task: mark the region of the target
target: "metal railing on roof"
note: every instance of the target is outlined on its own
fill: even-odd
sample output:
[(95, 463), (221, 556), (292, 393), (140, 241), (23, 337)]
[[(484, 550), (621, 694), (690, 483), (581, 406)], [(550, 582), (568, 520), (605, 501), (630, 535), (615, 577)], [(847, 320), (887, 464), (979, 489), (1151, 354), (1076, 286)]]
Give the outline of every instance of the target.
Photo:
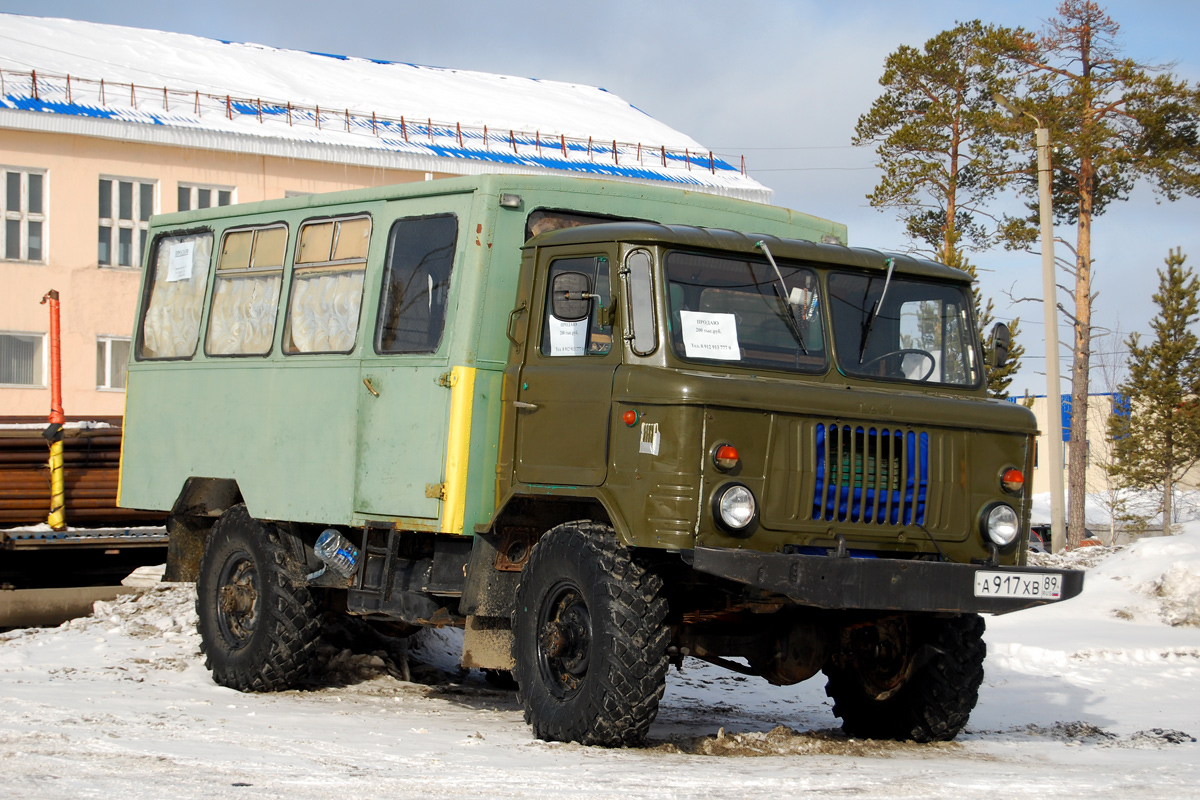
[(0, 69), (0, 99), (26, 98), (25, 109), (70, 113), (69, 106), (81, 109), (115, 107), (157, 112), (160, 103), (163, 114), (193, 114), (198, 120), (213, 112), (231, 120), (254, 117), (260, 123), (285, 121), (290, 126), (307, 126), (318, 130), (341, 129), (345, 132), (437, 149), (446, 147), (447, 140), (460, 151), (481, 151), (500, 155), (511, 149), (513, 157), (552, 155), (566, 161), (610, 162), (617, 167), (633, 167), (746, 175), (745, 155), (737, 168), (712, 152), (663, 145), (551, 134), (433, 120), (382, 115), (374, 111), (325, 108), (283, 101), (138, 84), (42, 72)]

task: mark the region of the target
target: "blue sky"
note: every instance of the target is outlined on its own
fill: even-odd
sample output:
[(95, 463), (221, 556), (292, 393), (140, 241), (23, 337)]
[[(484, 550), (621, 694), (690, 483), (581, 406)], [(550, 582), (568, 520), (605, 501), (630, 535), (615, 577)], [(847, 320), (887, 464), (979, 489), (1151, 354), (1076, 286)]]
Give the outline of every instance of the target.
[[(893, 214), (870, 209), (864, 198), (878, 179), (871, 150), (849, 146), (854, 124), (876, 96), (884, 58), (900, 44), (917, 45), (961, 19), (1037, 28), (1054, 13), (1055, 2), (823, 2), (771, 0), (730, 3), (695, 1), (528, 4), (486, 2), (420, 3), (368, 0), (337, 4), (309, 0), (183, 3), (149, 0), (0, 0), (0, 11), (71, 18), (183, 32), (223, 39), (599, 85), (732, 159), (745, 154), (751, 174), (775, 190), (775, 203), (847, 223), (853, 245), (902, 250), (907, 245)], [(1095, 221), (1096, 324), (1108, 329), (1148, 331), (1157, 270), (1171, 247), (1182, 247), (1193, 267), (1200, 265), (1200, 198), (1159, 205), (1148, 187), (1138, 187), (1129, 202), (1114, 207)], [(1194, 37), (1200, 28), (1200, 2), (1107, 2), (1108, 11), (1121, 25), (1125, 53), (1145, 63), (1175, 63), (1174, 73), (1191, 81), (1200, 80)], [(1044, 393), (1044, 341), (1040, 306), (1030, 303), (1011, 305), (1007, 296), (1040, 296), (1040, 257), (997, 251), (978, 255), (983, 291), (995, 298), (998, 318), (1020, 317), (1028, 356), (1013, 389)], [(1095, 342), (1100, 354), (1117, 351), (1111, 335)], [(1093, 374), (1093, 392), (1106, 390), (1102, 376)], [(1056, 234), (1073, 243), (1074, 229), (1058, 228)]]

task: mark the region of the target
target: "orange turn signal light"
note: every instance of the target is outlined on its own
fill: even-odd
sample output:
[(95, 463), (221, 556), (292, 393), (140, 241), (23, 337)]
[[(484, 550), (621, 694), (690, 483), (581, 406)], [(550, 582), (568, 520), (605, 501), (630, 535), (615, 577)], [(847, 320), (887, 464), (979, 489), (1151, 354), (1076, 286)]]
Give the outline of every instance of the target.
[(738, 452), (734, 446), (728, 444), (724, 444), (717, 447), (714, 452), (714, 462), (719, 469), (727, 471), (737, 466), (740, 457)]
[(1010, 468), (1004, 471), (1001, 477), (1001, 484), (1005, 491), (1012, 493), (1019, 493), (1022, 489), (1025, 481), (1023, 473), (1019, 470)]

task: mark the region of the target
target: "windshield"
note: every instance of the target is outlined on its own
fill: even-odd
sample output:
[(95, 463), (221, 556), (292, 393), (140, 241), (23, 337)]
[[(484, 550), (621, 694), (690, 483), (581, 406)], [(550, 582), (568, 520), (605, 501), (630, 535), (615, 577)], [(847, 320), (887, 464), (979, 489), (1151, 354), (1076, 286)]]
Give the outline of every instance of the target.
[[(821, 321), (820, 298), (816, 274), (808, 268), (779, 264), (786, 292), (773, 268), (765, 261), (678, 252), (672, 252), (666, 257), (670, 340), (675, 353), (681, 358), (801, 372), (823, 372), (826, 366), (825, 339)], [(785, 298), (789, 292), (798, 302), (792, 306)]]
[(929, 282), (894, 276), (884, 294), (885, 276), (850, 273), (832, 273), (828, 280), (829, 299), (839, 368), (847, 375), (878, 379), (974, 386), (979, 382), (975, 333), (970, 322), (970, 298), (964, 286)]

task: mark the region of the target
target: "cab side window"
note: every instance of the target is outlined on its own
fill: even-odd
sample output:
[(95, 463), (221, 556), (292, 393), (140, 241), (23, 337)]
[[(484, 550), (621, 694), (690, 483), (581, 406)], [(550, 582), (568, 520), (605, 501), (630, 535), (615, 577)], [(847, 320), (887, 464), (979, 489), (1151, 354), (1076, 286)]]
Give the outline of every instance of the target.
[[(610, 265), (607, 256), (588, 256), (557, 259), (551, 263), (548, 273), (546, 303), (541, 341), (541, 353), (546, 356), (570, 356), (605, 355), (612, 350), (612, 313), (610, 279)], [(584, 276), (591, 307), (582, 319), (560, 319), (554, 315), (554, 290), (556, 277), (570, 273)]]
[(375, 352), (382, 354), (433, 353), (438, 349), (445, 328), (451, 275), (457, 237), (457, 219), (450, 215), (399, 220), (392, 226), (380, 300), (381, 304), (375, 340)]
[(205, 348), (206, 355), (264, 355), (270, 352), (273, 340), (288, 237), (288, 228), (281, 224), (226, 232), (219, 253)]
[(355, 346), (360, 315), (366, 263), (371, 233), (371, 219), (366, 216), (307, 221), (301, 226), (296, 250), (283, 348), (286, 353), (349, 353)]

